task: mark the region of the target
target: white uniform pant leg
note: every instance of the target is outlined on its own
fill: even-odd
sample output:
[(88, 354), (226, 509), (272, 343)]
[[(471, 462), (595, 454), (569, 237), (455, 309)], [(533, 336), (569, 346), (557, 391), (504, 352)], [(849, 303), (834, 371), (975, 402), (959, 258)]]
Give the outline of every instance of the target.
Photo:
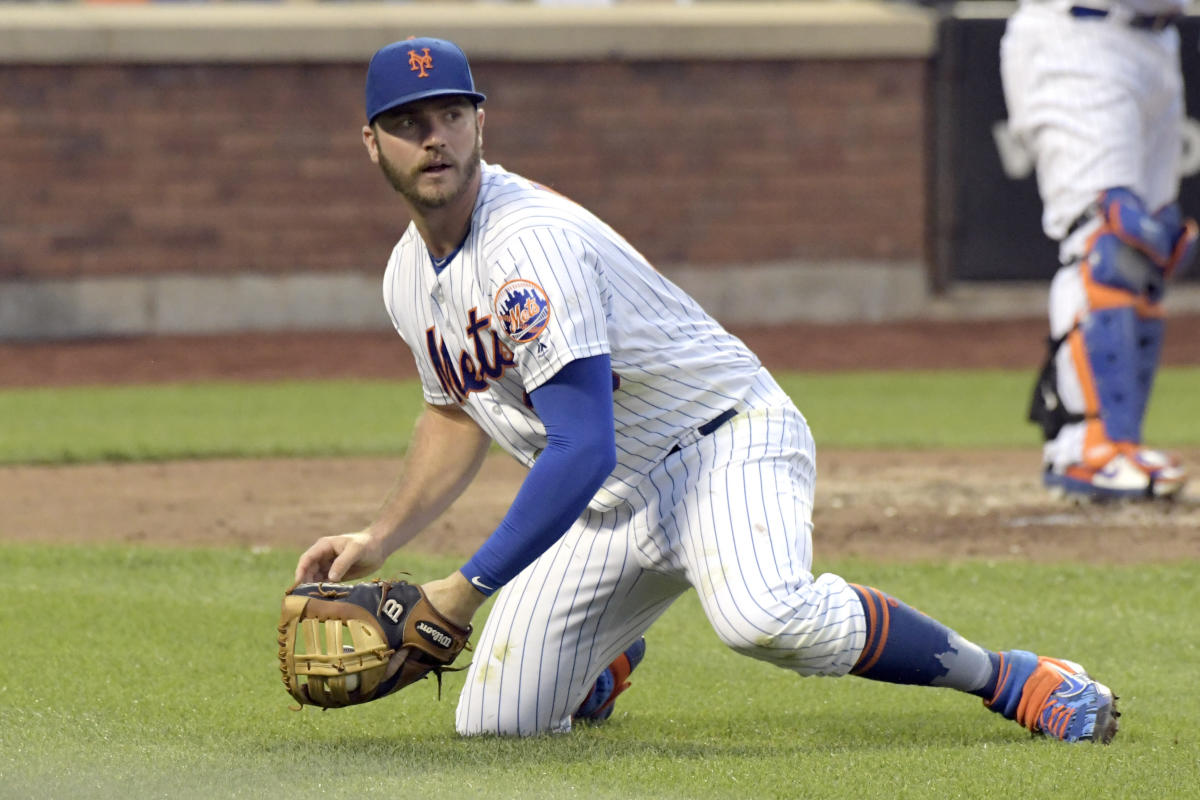
[(571, 714), (579, 707), (602, 670), (645, 631), (688, 586), (679, 579), (644, 571), (632, 546), (631, 528), (639, 522), (629, 507), (606, 513), (586, 512), (555, 546), (546, 552), (499, 592), (475, 646), (456, 714), (456, 730), (461, 734), (528, 735), (571, 730)]
[[(1060, 268), (1052, 280), (1049, 296), (1050, 333), (1053, 338), (1063, 338), (1087, 312), (1087, 300), (1079, 264)], [(1068, 345), (1065, 341), (1055, 354), (1056, 386), (1060, 401), (1067, 412), (1082, 415), (1086, 406), (1084, 393), (1078, 367)], [(1043, 449), (1044, 464), (1052, 465), (1060, 472), (1070, 465), (1081, 462), (1083, 458), (1086, 422), (1064, 424), (1055, 439), (1045, 442)]]
[(864, 645), (865, 619), (860, 599), (841, 577), (827, 574), (814, 579), (811, 572), (811, 532), (815, 465), (814, 446), (803, 416), (792, 406), (748, 411), (670, 457), (650, 477), (660, 496), (661, 519), (643, 550), (658, 569), (681, 572), (695, 588), (708, 620), (722, 642), (736, 651), (807, 675), (843, 675), (853, 667)]
[[(1159, 88), (1147, 102), (1145, 109), (1146, 119), (1146, 137), (1142, 152), (1143, 160), (1139, 195), (1152, 212), (1178, 199), (1181, 166), (1183, 155), (1183, 129), (1186, 119), (1183, 77), (1179, 65), (1179, 30), (1172, 27), (1153, 35), (1154, 48), (1147, 56), (1149, 73), (1158, 76)], [(1184, 209), (1189, 213), (1195, 213), (1195, 209)]]

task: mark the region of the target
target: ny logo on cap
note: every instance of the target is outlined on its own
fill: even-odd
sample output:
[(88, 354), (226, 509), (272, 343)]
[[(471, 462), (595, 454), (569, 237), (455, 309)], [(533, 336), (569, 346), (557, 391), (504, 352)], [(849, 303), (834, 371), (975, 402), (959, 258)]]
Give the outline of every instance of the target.
[(426, 70), (433, 68), (433, 59), (429, 52), (429, 48), (423, 48), (423, 55), (418, 54), (416, 50), (409, 50), (409, 59), (410, 71), (419, 71), (418, 78), (425, 78), (429, 76)]

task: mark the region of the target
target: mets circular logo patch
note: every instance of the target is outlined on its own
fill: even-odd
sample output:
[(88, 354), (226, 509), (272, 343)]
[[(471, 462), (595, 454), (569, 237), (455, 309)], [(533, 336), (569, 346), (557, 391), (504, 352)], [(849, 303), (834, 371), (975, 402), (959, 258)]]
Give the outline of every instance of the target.
[(547, 326), (550, 318), (550, 306), (545, 291), (535, 283), (522, 279), (506, 282), (497, 292), (494, 303), (494, 311), (505, 334), (516, 343), (527, 343), (537, 338)]

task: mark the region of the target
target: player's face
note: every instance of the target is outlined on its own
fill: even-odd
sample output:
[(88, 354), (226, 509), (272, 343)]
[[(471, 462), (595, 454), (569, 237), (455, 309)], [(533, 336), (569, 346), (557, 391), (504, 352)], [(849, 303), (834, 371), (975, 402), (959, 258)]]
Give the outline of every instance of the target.
[(373, 126), (363, 130), (368, 151), (394, 189), (418, 209), (437, 209), (450, 205), (472, 187), (478, 176), (482, 150), (482, 111), (461, 96), (414, 102), (380, 115)]

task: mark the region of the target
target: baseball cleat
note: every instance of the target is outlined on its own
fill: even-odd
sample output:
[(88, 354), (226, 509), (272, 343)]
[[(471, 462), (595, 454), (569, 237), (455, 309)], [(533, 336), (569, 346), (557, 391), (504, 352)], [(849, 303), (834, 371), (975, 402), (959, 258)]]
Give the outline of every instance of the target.
[(1035, 734), (1041, 734), (1067, 742), (1087, 741), (1108, 744), (1117, 733), (1119, 712), (1116, 708), (1116, 698), (1108, 687), (1090, 678), (1081, 665), (1065, 660), (1037, 656), (1031, 652), (1014, 650), (1002, 654), (1001, 678), (996, 695), (986, 706), (1025, 727)]
[(601, 673), (588, 696), (573, 716), (573, 720), (578, 721), (599, 722), (607, 719), (611, 716), (616, 698), (631, 686), (628, 678), (644, 657), (646, 646), (644, 637), (640, 637)]
[(1175, 497), (1187, 482), (1188, 474), (1178, 460), (1161, 451), (1147, 448), (1138, 448), (1131, 454), (1135, 464), (1150, 476), (1151, 492), (1154, 497)]
[(1043, 473), (1043, 484), (1050, 492), (1063, 497), (1098, 501), (1127, 499), (1138, 500), (1169, 498), (1180, 492), (1186, 480), (1186, 472), (1174, 461), (1159, 451), (1139, 449), (1130, 454), (1118, 453), (1100, 467), (1090, 467), (1083, 464), (1073, 464), (1061, 471), (1047, 465)]

